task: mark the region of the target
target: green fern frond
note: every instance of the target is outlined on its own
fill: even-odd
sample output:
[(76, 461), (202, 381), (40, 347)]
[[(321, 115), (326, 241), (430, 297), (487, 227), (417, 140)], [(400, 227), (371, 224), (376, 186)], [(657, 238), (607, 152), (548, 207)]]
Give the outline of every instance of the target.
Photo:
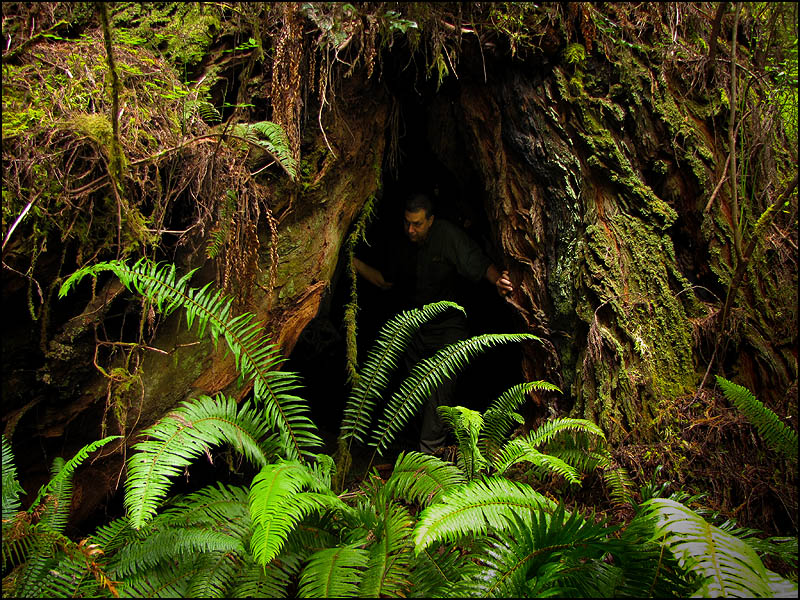
[(751, 424), (755, 426), (759, 434), (769, 446), (791, 460), (797, 461), (798, 451), (798, 437), (796, 433), (778, 418), (776, 414), (761, 402), (746, 388), (716, 375), (716, 380), (726, 397), (745, 417)]
[(3, 433), (2, 438), (2, 515), (3, 527), (5, 527), (6, 521), (10, 519), (19, 511), (21, 504), (18, 496), (25, 491), (18, 482), (14, 457), (12, 448), (10, 443)]
[(410, 579), (411, 587), (414, 593), (414, 597), (423, 598), (445, 598), (454, 583), (460, 579), (467, 565), (474, 557), (468, 553), (464, 553), (461, 547), (454, 545), (450, 546), (442, 546), (433, 551), (426, 549), (416, 555)]
[(605, 434), (596, 424), (588, 420), (583, 419), (563, 418), (556, 418), (546, 422), (524, 438), (534, 447), (539, 447), (547, 444), (551, 442), (555, 439), (568, 434), (574, 435), (579, 434), (585, 434), (589, 436), (599, 438), (605, 441)]
[(29, 509), (29, 515), (35, 507), (40, 513), (38, 526), (60, 534), (63, 532), (68, 520), (72, 497), (72, 479), (71, 474), (60, 478), (58, 473), (64, 473), (65, 462), (63, 458), (58, 457), (53, 460), (51, 468), (52, 477), (49, 483), (42, 487), (36, 501)]
[(561, 391), (556, 385), (543, 381), (533, 381), (515, 385), (504, 392), (498, 398), (491, 402), (484, 414), (484, 427), (481, 446), (486, 455), (490, 456), (507, 441), (509, 434), (514, 426), (523, 422), (522, 417), (516, 412), (521, 405), (525, 403), (528, 393), (533, 390)]
[(266, 424), (261, 415), (246, 402), (240, 408), (233, 399), (221, 394), (214, 398), (203, 396), (186, 402), (142, 433), (152, 439), (138, 443), (133, 448), (138, 451), (128, 458), (128, 476), (125, 482), (125, 495), (124, 504), (133, 528), (140, 529), (155, 513), (159, 504), (166, 496), (171, 478), (182, 473), (194, 458), (207, 451), (210, 446), (226, 443), (230, 444), (254, 465), (263, 466), (276, 450), (274, 439), (266, 437)]
[(644, 515), (649, 516), (657, 521), (653, 540), (660, 540), (682, 565), (702, 578), (702, 587), (694, 594), (706, 597), (713, 596), (774, 597), (773, 579), (754, 550), (745, 542), (708, 523), (693, 511), (680, 503), (666, 498), (653, 498), (642, 505)]
[(68, 554), (60, 553), (56, 558), (48, 560), (41, 565), (47, 565), (39, 571), (37, 576), (29, 578), (26, 586), (17, 590), (15, 594), (21, 597), (52, 598), (100, 597), (104, 595), (103, 585), (95, 578), (103, 576), (98, 566), (87, 564), (89, 559), (76, 549)]
[(61, 463), (58, 469), (48, 483), (41, 487), (37, 496), (28, 511), (30, 514), (34, 510), (45, 495), (50, 494), (62, 487), (64, 481), (71, 479), (74, 472), (81, 463), (93, 452), (113, 440), (121, 438), (121, 436), (116, 435), (101, 439), (86, 445), (77, 452), (74, 457), (65, 463)]
[(383, 494), (379, 494), (374, 506), (378, 519), (377, 525), (373, 530), (375, 541), (368, 547), (369, 559), (359, 585), (359, 596), (376, 598), (391, 597), (404, 597), (408, 595), (410, 574), (412, 518), (408, 510)]
[(216, 485), (211, 485), (185, 496), (174, 498), (166, 508), (159, 514), (159, 522), (167, 524), (171, 527), (180, 527), (192, 525), (204, 525), (211, 526), (218, 530), (235, 532), (243, 536), (249, 532), (250, 518), (248, 506), (248, 488), (237, 486), (231, 486), (217, 481)]
[(185, 560), (174, 560), (171, 564), (162, 564), (131, 577), (127, 577), (121, 587), (121, 596), (131, 598), (186, 598), (189, 584), (196, 571), (195, 561)]
[(508, 514), (508, 526), (496, 531), (492, 537), (480, 541), (473, 555), (481, 561), (470, 563), (463, 573), (463, 580), (450, 590), (450, 594), (458, 596), (483, 597), (537, 597), (557, 595), (570, 596), (574, 591), (565, 585), (564, 574), (570, 572), (581, 571), (591, 560), (603, 557), (607, 550), (607, 537), (614, 529), (584, 518), (578, 512), (568, 513), (560, 503), (553, 512), (535, 511)]
[(577, 484), (582, 480), (579, 473), (574, 467), (555, 456), (540, 452), (524, 439), (514, 439), (503, 448), (495, 464), (496, 469), (498, 474), (502, 474), (513, 465), (523, 462), (529, 462), (542, 473), (554, 473), (562, 477), (570, 483)]
[(247, 552), (239, 536), (226, 533), (202, 526), (195, 526), (176, 528), (158, 528), (152, 526), (136, 541), (128, 544), (118, 552), (115, 563), (115, 574), (124, 577), (143, 572), (158, 565), (167, 564), (181, 556), (195, 558), (200, 554), (219, 552), (242, 556)]
[(486, 479), (469, 482), (464, 486), (445, 495), (440, 502), (427, 507), (421, 514), (414, 531), (415, 551), (417, 555), (433, 543), (442, 542), (452, 542), (466, 535), (485, 535), (490, 531), (501, 529), (507, 526), (507, 519), (512, 513), (522, 514), (532, 510), (552, 511), (556, 506), (553, 502), (526, 485), (503, 478), (490, 477)]
[(86, 276), (105, 271), (112, 271), (127, 288), (138, 293), (154, 302), (161, 313), (168, 314), (181, 305), (184, 309), (189, 330), (197, 323), (197, 335), (202, 338), (208, 325), (214, 344), (222, 335), (233, 354), (236, 365), (244, 379), (252, 379), (254, 396), (257, 404), (264, 407), (269, 425), (278, 429), (284, 451), (289, 458), (296, 458), (321, 445), (322, 440), (316, 433), (316, 427), (309, 417), (310, 410), (305, 401), (291, 393), (300, 386), (297, 374), (278, 371), (278, 367), (285, 361), (278, 348), (271, 343), (250, 312), (234, 317), (230, 315), (232, 300), (220, 292), (209, 292), (210, 283), (200, 289), (188, 287), (194, 269), (176, 281), (176, 269), (174, 265), (160, 266), (142, 258), (131, 267), (121, 261), (112, 261), (85, 267), (72, 274), (61, 286), (59, 296), (64, 297), (75, 284)]
[(446, 379), (455, 376), (459, 370), (463, 368), (469, 360), (484, 350), (505, 343), (539, 340), (536, 336), (529, 334), (485, 334), (456, 342), (440, 350), (433, 356), (417, 363), (388, 404), (370, 442), (378, 454), (382, 454), (403, 427), (416, 412), (434, 388)]
[(321, 550), (312, 555), (301, 576), (299, 593), (300, 597), (331, 598), (357, 596), (362, 571), (367, 565), (369, 558), (369, 554), (366, 550), (352, 546), (346, 546)]
[[(346, 505), (328, 489), (321, 488), (315, 476), (307, 466), (297, 461), (284, 461), (274, 464), (266, 465), (252, 481), (249, 497), (249, 505), (253, 528), (251, 548), (256, 561), (263, 565), (267, 565), (277, 556), (291, 531), (303, 517), (312, 512), (331, 509), (346, 509)], [(323, 493), (302, 492), (303, 488), (309, 488)]]
[(389, 382), (389, 377), (397, 365), (412, 336), (422, 325), (449, 310), (465, 311), (462, 307), (452, 302), (443, 301), (426, 305), (422, 308), (402, 312), (386, 322), (379, 332), (358, 374), (357, 381), (350, 394), (344, 409), (339, 438), (342, 441), (356, 440), (363, 443), (368, 433), (376, 402), (380, 400)]
[(402, 499), (424, 507), (439, 501), (443, 494), (467, 482), (463, 472), (455, 466), (432, 455), (413, 451), (407, 453), (401, 452), (396, 460), (394, 468), (390, 476), (385, 483), (385, 491), (390, 497)]
[(281, 561), (274, 561), (265, 567), (251, 560), (243, 563), (235, 578), (236, 582), (230, 591), (229, 598), (277, 598), (286, 597), (286, 591), (299, 569), (299, 564), (289, 560), (290, 557), (283, 556)]
[(99, 546), (103, 551), (106, 556), (110, 556), (120, 549), (137, 539), (137, 531), (131, 527), (130, 521), (125, 517), (121, 517), (111, 521), (111, 522), (98, 528), (90, 538), (90, 543)]
[(457, 464), (464, 472), (469, 480), (473, 479), (489, 465), (489, 461), (485, 459), (479, 447), (479, 436), (483, 428), (484, 422), (482, 415), (476, 411), (459, 406), (441, 406), (437, 408), (443, 423), (450, 427), (454, 433), (459, 450), (457, 458)]
[(281, 126), (273, 122), (263, 121), (249, 124), (241, 123), (234, 125), (233, 134), (246, 140), (250, 143), (257, 146), (270, 155), (275, 161), (279, 163), (292, 180), (296, 180), (297, 168), (297, 161), (293, 158), (288, 138)]
[(186, 598), (228, 598), (230, 589), (235, 584), (241, 556), (230, 552), (215, 552), (203, 554), (195, 560), (196, 572), (191, 578), (187, 586)]

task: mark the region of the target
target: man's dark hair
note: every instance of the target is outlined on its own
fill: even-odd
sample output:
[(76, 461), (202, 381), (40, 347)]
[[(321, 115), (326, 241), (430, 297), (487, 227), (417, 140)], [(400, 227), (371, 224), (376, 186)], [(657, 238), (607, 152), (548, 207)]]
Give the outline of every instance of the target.
[(429, 197), (423, 193), (414, 193), (407, 198), (405, 205), (405, 212), (415, 212), (421, 209), (424, 209), (426, 214), (426, 218), (434, 214), (433, 205)]

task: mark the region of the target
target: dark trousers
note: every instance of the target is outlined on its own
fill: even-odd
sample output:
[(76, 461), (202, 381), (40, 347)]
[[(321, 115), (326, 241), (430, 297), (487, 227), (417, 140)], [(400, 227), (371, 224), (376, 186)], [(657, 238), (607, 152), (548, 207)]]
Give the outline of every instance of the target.
[[(469, 335), (466, 322), (463, 315), (457, 314), (425, 325), (418, 330), (411, 340), (404, 356), (405, 363), (409, 372), (420, 361), (432, 356), (440, 349), (459, 340), (467, 339)], [(431, 453), (445, 443), (447, 431), (438, 414), (437, 407), (444, 405), (453, 406), (456, 383), (455, 378), (446, 378), (435, 388), (422, 406), (419, 442), (420, 452)]]

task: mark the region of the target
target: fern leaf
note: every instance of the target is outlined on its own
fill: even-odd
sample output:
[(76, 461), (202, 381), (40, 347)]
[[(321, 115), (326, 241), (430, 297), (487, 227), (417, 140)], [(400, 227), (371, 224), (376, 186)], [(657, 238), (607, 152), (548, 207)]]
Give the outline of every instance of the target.
[(558, 595), (568, 597), (575, 592), (566, 585), (565, 573), (584, 570), (590, 560), (602, 558), (607, 550), (607, 534), (614, 531), (605, 528), (603, 523), (595, 523), (585, 519), (577, 511), (569, 515), (560, 503), (552, 514), (539, 511), (508, 515), (508, 525), (494, 533), (493, 537), (480, 540), (473, 556), (481, 558), (479, 562), (469, 563), (463, 574), (463, 580), (449, 591), (450, 595), (476, 597), (537, 597)]
[(453, 377), (473, 357), (485, 350), (500, 344), (540, 339), (532, 334), (485, 334), (454, 343), (440, 350), (433, 356), (420, 362), (414, 366), (410, 375), (401, 385), (400, 390), (394, 394), (385, 409), (382, 417), (370, 443), (378, 453), (382, 454), (400, 430), (416, 412), (434, 388), (446, 378)]
[(394, 469), (385, 484), (385, 491), (390, 496), (416, 503), (423, 507), (439, 501), (444, 493), (464, 484), (466, 480), (462, 471), (450, 463), (444, 461), (432, 455), (413, 451), (406, 453), (400, 453), (395, 463)]
[(514, 439), (503, 448), (495, 465), (498, 474), (502, 474), (513, 465), (523, 462), (530, 462), (537, 468), (543, 471), (557, 474), (569, 482), (575, 484), (580, 483), (581, 479), (580, 475), (576, 469), (558, 457), (540, 452), (524, 439)]
[(312, 555), (300, 578), (299, 596), (321, 598), (353, 597), (357, 595), (362, 570), (367, 564), (370, 555), (366, 550), (352, 546), (346, 546), (321, 550)]
[(133, 527), (139, 529), (150, 519), (167, 493), (171, 478), (182, 473), (192, 460), (213, 445), (229, 443), (252, 463), (260, 466), (266, 464), (267, 458), (275, 449), (273, 440), (266, 439), (266, 424), (261, 416), (245, 402), (240, 409), (234, 400), (221, 394), (214, 398), (203, 396), (185, 403), (160, 421), (142, 433), (153, 439), (135, 444), (136, 453), (128, 459), (128, 476), (125, 483), (125, 506)]
[(708, 523), (693, 511), (678, 502), (664, 498), (655, 498), (643, 503), (644, 514), (657, 520), (654, 539), (661, 539), (661, 543), (675, 556), (682, 565), (703, 578), (703, 585), (697, 593), (703, 596), (767, 597), (771, 595), (768, 573), (755, 551), (745, 542)]
[(2, 438), (2, 520), (5, 527), (5, 522), (10, 519), (19, 511), (21, 503), (20, 504), (19, 495), (24, 492), (18, 481), (14, 459), (13, 451), (10, 443), (3, 433)]
[(484, 424), (483, 417), (479, 412), (459, 406), (452, 407), (448, 406), (441, 406), (437, 409), (443, 422), (453, 430), (459, 449), (457, 463), (463, 470), (469, 480), (474, 479), (479, 472), (488, 466), (489, 462), (485, 459), (478, 446), (479, 437)]
[(399, 360), (413, 335), (421, 325), (450, 310), (458, 310), (463, 313), (464, 309), (455, 303), (444, 301), (426, 305), (422, 308), (403, 312), (386, 322), (379, 332), (358, 375), (357, 381), (346, 402), (339, 438), (342, 442), (351, 439), (364, 443), (376, 403), (382, 396), (389, 382), (389, 376), (397, 366)]
[(142, 258), (131, 267), (121, 261), (110, 261), (79, 269), (62, 284), (58, 296), (63, 297), (83, 277), (105, 271), (112, 271), (128, 289), (135, 291), (154, 302), (160, 312), (167, 314), (179, 306), (184, 308), (189, 330), (197, 323), (197, 335), (203, 337), (207, 325), (215, 345), (220, 336), (224, 337), (233, 354), (236, 365), (244, 378), (252, 380), (256, 403), (263, 406), (270, 426), (277, 428), (284, 450), (289, 458), (297, 458), (323, 442), (316, 433), (316, 427), (309, 417), (310, 411), (306, 401), (290, 393), (299, 387), (298, 375), (276, 370), (284, 360), (277, 347), (270, 343), (250, 312), (234, 318), (230, 315), (232, 300), (219, 291), (210, 293), (210, 283), (199, 290), (188, 286), (193, 270), (177, 280), (175, 265), (160, 266)]
[(79, 450), (74, 457), (62, 465), (47, 484), (41, 487), (35, 500), (29, 509), (29, 513), (33, 511), (44, 496), (61, 487), (64, 481), (70, 479), (77, 468), (91, 453), (113, 440), (121, 438), (116, 434), (88, 444)]
[(555, 507), (554, 503), (528, 486), (505, 479), (492, 477), (481, 481), (477, 480), (470, 482), (464, 486), (445, 495), (440, 502), (427, 507), (421, 514), (414, 533), (416, 555), (435, 542), (452, 542), (466, 535), (485, 535), (490, 531), (505, 528), (507, 524), (507, 519), (512, 513), (522, 514), (531, 510), (551, 510)]
[(116, 573), (123, 576), (135, 574), (160, 564), (165, 564), (182, 555), (194, 557), (204, 553), (222, 553), (244, 555), (246, 551), (239, 536), (226, 533), (202, 526), (158, 529), (152, 526), (141, 539), (127, 545), (118, 552)]
[(236, 582), (230, 591), (229, 598), (278, 598), (287, 596), (286, 590), (290, 587), (299, 568), (297, 564), (290, 560), (290, 557), (283, 556), (281, 561), (276, 561), (265, 567), (252, 560), (244, 561), (236, 577)]
[(798, 451), (798, 437), (796, 433), (778, 418), (776, 414), (761, 402), (746, 388), (716, 375), (717, 381), (726, 397), (756, 428), (759, 434), (769, 446), (791, 460), (797, 461)]
[(291, 531), (303, 517), (311, 512), (334, 508), (346, 509), (346, 505), (329, 491), (321, 494), (300, 491), (305, 487), (315, 488), (318, 482), (307, 466), (296, 461), (284, 461), (265, 466), (253, 480), (249, 496), (249, 508), (254, 527), (251, 542), (251, 547), (256, 561), (263, 565), (267, 565), (277, 556)]
[(110, 556), (118, 550), (136, 539), (136, 530), (132, 528), (129, 520), (125, 517), (121, 517), (111, 521), (111, 522), (98, 528), (90, 538), (90, 543), (100, 547), (106, 556)]
[(464, 553), (460, 547), (454, 546), (443, 546), (432, 552), (427, 549), (423, 550), (417, 555), (411, 575), (411, 584), (415, 597), (422, 598), (435, 598), (458, 597), (456, 596), (448, 596), (448, 592), (454, 583), (460, 579), (470, 560), (475, 557)]
[(581, 434), (587, 434), (605, 440), (605, 435), (601, 429), (594, 423), (584, 419), (562, 418), (557, 418), (548, 421), (532, 432), (525, 437), (530, 445), (537, 447), (547, 444), (566, 433)]
[(378, 517), (378, 524), (373, 530), (376, 540), (369, 547), (369, 560), (359, 585), (359, 596), (376, 598), (391, 597), (406, 597), (410, 589), (410, 570), (412, 519), (407, 509), (388, 498), (386, 494), (379, 494), (374, 506)]
[(280, 125), (268, 120), (249, 124), (236, 124), (232, 133), (269, 154), (284, 170), (291, 179), (295, 181), (297, 174), (297, 162), (292, 155), (288, 137)]
[(483, 443), (484, 448), (502, 446), (507, 440), (510, 432), (515, 423), (521, 423), (521, 417), (515, 412), (526, 401), (528, 393), (533, 390), (560, 391), (559, 387), (544, 381), (534, 381), (521, 383), (511, 387), (502, 394), (489, 405), (484, 413), (484, 427), (483, 438), (487, 441)]

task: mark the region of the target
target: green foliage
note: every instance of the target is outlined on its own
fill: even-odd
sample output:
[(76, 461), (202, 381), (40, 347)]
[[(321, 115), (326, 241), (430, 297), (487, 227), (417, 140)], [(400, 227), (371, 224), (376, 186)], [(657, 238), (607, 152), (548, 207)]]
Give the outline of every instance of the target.
[(466, 483), (466, 479), (462, 469), (433, 455), (413, 451), (406, 453), (401, 453), (396, 460), (392, 473), (385, 483), (385, 492), (391, 496), (423, 507), (439, 502), (445, 493)]
[(316, 427), (307, 415), (309, 411), (305, 401), (291, 393), (299, 386), (297, 374), (278, 371), (277, 367), (284, 361), (278, 348), (270, 343), (250, 312), (235, 317), (231, 316), (232, 300), (219, 291), (212, 292), (209, 284), (200, 289), (188, 287), (193, 270), (177, 280), (175, 265), (160, 266), (142, 258), (132, 266), (120, 261), (103, 262), (75, 271), (61, 286), (58, 296), (63, 297), (84, 277), (106, 271), (113, 272), (128, 289), (136, 291), (153, 302), (159, 311), (168, 314), (179, 306), (184, 308), (189, 330), (196, 322), (198, 336), (202, 337), (208, 327), (214, 344), (223, 336), (243, 377), (253, 381), (253, 392), (256, 405), (263, 407), (268, 424), (278, 429), (282, 449), (290, 459), (307, 453), (322, 442), (315, 432)]
[(297, 176), (297, 161), (292, 155), (288, 137), (281, 126), (268, 120), (254, 123), (238, 123), (233, 126), (232, 134), (242, 138), (266, 153), (281, 166), (291, 179), (295, 180)]
[(275, 438), (267, 435), (268, 424), (264, 421), (262, 413), (245, 401), (240, 408), (233, 399), (221, 394), (214, 398), (204, 396), (188, 401), (142, 433), (151, 439), (135, 444), (134, 449), (139, 450), (128, 459), (128, 476), (125, 483), (125, 506), (132, 526), (139, 530), (155, 513), (159, 504), (166, 496), (172, 478), (181, 474), (194, 458), (209, 451), (209, 447), (228, 442), (252, 463), (258, 466), (264, 466), (272, 456), (280, 452)]
[(463, 308), (452, 302), (443, 301), (427, 305), (421, 308), (401, 312), (383, 325), (358, 374), (356, 382), (351, 391), (345, 406), (339, 436), (340, 444), (354, 440), (365, 443), (376, 404), (382, 397), (388, 385), (391, 373), (396, 368), (404, 350), (414, 334), (420, 326), (449, 310), (459, 310), (463, 313)]
[(575, 43), (568, 45), (564, 52), (564, 58), (567, 63), (575, 65), (579, 64), (586, 59), (586, 50), (582, 44)]
[[(797, 587), (765, 569), (754, 548), (776, 553), (775, 543), (745, 539), (751, 532), (723, 530), (675, 500), (647, 499), (630, 523), (611, 526), (604, 520), (569, 510), (527, 485), (504, 477), (510, 466), (525, 461), (543, 474), (555, 474), (576, 482), (592, 468), (618, 474), (618, 499), (629, 500), (627, 476), (614, 467), (601, 429), (583, 419), (556, 419), (508, 442), (509, 430), (522, 420), (517, 411), (531, 389), (558, 391), (551, 383), (531, 382), (511, 387), (480, 413), (459, 407), (442, 407), (443, 419), (455, 428), (461, 455), (455, 464), (421, 452), (400, 453), (386, 482), (369, 474), (356, 491), (337, 494), (332, 490), (333, 462), (327, 455), (311, 455), (306, 445), (291, 453), (291, 437), (278, 427), (256, 392), (254, 401), (238, 405), (225, 395), (189, 400), (144, 432), (148, 439), (134, 446), (125, 483), (127, 516), (98, 529), (87, 547), (99, 551), (93, 555), (64, 552), (71, 543), (60, 535), (66, 513), (55, 510), (69, 494), (67, 474), (42, 490), (44, 497), (62, 496), (37, 525), (40, 538), (25, 534), (4, 545), (4, 560), (25, 565), (26, 581), (15, 575), (14, 586), (27, 594), (84, 595), (107, 591), (131, 596), (230, 597), (248, 596), (281, 597), (293, 593), (303, 597), (408, 597), (536, 596), (635, 597), (722, 593), (791, 594)], [(70, 277), (61, 289), (65, 293), (85, 275), (110, 270), (166, 312), (185, 307), (189, 328), (225, 337), (244, 376), (254, 377), (245, 354), (265, 372), (281, 363), (258, 358), (273, 351), (266, 338), (237, 335), (238, 317), (229, 316), (230, 302), (209, 291), (188, 289), (188, 275), (176, 282), (174, 269), (145, 264), (108, 263)], [(344, 414), (339, 442), (366, 441), (373, 413), (388, 387), (389, 376), (414, 331), (425, 321), (458, 305), (440, 303), (399, 315), (386, 324), (362, 369)], [(449, 346), (418, 366), (392, 397), (371, 439), (390, 439), (394, 421), (447, 376), (452, 376), (480, 351), (500, 343), (537, 339), (531, 335), (479, 336)], [(200, 455), (225, 442), (261, 469), (248, 486), (213, 485), (181, 497), (167, 498), (169, 482)], [(4, 441), (4, 499), (16, 494), (10, 451)], [(45, 587), (47, 573), (64, 575)], [(90, 450), (75, 456), (77, 464)], [(74, 470), (58, 464), (59, 472)]]
[(3, 433), (2, 438), (2, 515), (3, 527), (5, 528), (6, 522), (10, 520), (20, 508), (20, 504), (19, 495), (24, 491), (18, 482), (12, 449), (10, 444)]
[[(13, 469), (13, 455), (9, 444), (3, 436), (3, 498), (4, 508), (2, 549), (4, 573), (9, 573), (3, 582), (3, 594), (19, 597), (59, 597), (94, 596), (107, 582), (101, 568), (94, 568), (91, 550), (82, 548), (64, 535), (72, 499), (72, 476), (75, 470), (91, 453), (119, 436), (112, 436), (82, 447), (69, 462), (59, 458), (54, 459), (49, 482), (42, 486), (36, 499), (27, 512), (18, 512), (6, 518), (6, 497), (11, 501), (10, 509), (14, 509), (19, 488)], [(7, 471), (6, 460), (10, 466)]]
[(759, 434), (768, 445), (790, 460), (797, 461), (798, 449), (798, 435), (778, 418), (776, 414), (761, 402), (746, 388), (716, 375), (716, 380), (726, 397), (756, 428)]
[(674, 555), (681, 565), (701, 578), (701, 586), (695, 595), (706, 596), (773, 597), (791, 587), (797, 594), (797, 587), (767, 571), (758, 555), (747, 543), (712, 525), (683, 505), (670, 499), (656, 498), (643, 503), (644, 515), (654, 518), (656, 522), (653, 539), (660, 539), (662, 544)]
[(379, 454), (386, 450), (397, 434), (416, 412), (433, 389), (447, 378), (453, 377), (466, 365), (469, 360), (485, 350), (501, 344), (540, 339), (530, 334), (483, 334), (448, 345), (432, 356), (417, 363), (387, 404), (369, 443)]
[[(253, 480), (249, 498), (250, 513), (253, 521), (252, 549), (255, 560), (264, 566), (271, 562), (279, 553), (289, 533), (303, 517), (311, 512), (331, 508), (346, 508), (338, 497), (330, 491), (329, 486), (323, 485), (310, 469), (305, 465), (296, 461), (286, 461), (265, 466)], [(306, 487), (311, 488), (311, 492), (301, 492)]]

